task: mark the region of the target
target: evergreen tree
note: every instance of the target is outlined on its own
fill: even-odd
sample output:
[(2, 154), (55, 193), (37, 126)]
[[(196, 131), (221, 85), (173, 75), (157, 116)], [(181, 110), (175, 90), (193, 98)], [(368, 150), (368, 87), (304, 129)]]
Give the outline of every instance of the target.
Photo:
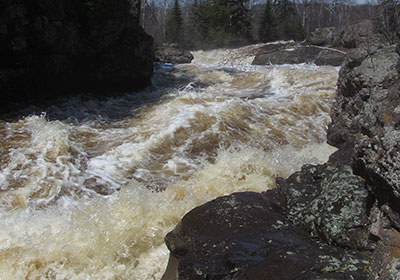
[(205, 4), (197, 2), (199, 0), (195, 0), (191, 8), (190, 13), (189, 21), (190, 31), (185, 38), (191, 41), (186, 43), (193, 46), (198, 46), (202, 44), (207, 39), (208, 33), (208, 28), (205, 15), (204, 16), (205, 8)]
[(245, 4), (246, 0), (228, 0), (229, 10), (230, 17), (229, 15), (230, 30), (235, 37), (237, 41), (244, 42), (248, 42), (252, 41), (251, 29), (250, 16), (249, 12)]
[(246, 43), (251, 41), (251, 24), (249, 12), (245, 5), (246, 0), (207, 0), (201, 9), (203, 12), (203, 21), (205, 24), (207, 32), (207, 39), (215, 46), (223, 46), (241, 43)]
[(212, 0), (207, 2), (204, 8), (204, 13), (207, 26), (207, 36), (210, 41), (218, 45), (222, 45), (227, 42), (229, 42), (233, 40), (232, 32), (230, 30), (230, 24), (229, 18), (230, 18), (228, 2), (227, 0)]
[(289, 0), (279, 0), (276, 5), (276, 9), (278, 17), (278, 35), (279, 39), (288, 40), (292, 39), (297, 41), (304, 39), (304, 30), (301, 22), (301, 18), (297, 14), (297, 12), (294, 3)]
[(384, 36), (388, 43), (392, 44), (397, 42), (400, 38), (400, 1), (396, 0), (383, 0), (379, 5), (381, 12), (378, 18), (376, 26), (377, 30)]
[(181, 8), (179, 4), (178, 0), (174, 0), (174, 5), (168, 16), (166, 24), (166, 38), (168, 42), (181, 43), (183, 42), (183, 21)]
[(269, 42), (274, 41), (278, 39), (277, 32), (276, 18), (273, 14), (273, 12), (271, 0), (267, 0), (267, 2), (262, 15), (261, 20), (260, 26), (258, 30), (259, 40), (262, 42)]

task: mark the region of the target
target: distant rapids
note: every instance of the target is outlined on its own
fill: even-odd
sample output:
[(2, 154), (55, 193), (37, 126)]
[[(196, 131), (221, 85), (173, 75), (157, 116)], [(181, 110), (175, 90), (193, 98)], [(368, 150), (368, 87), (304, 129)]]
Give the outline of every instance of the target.
[(246, 190), (262, 191), (275, 187), (275, 177), (285, 177), (298, 170), (304, 164), (324, 163), (335, 149), (326, 144), (326, 132), (331, 104), (334, 98), (339, 68), (311, 65), (251, 66), (252, 52), (257, 46), (250, 46), (232, 50), (195, 51), (193, 64), (174, 65), (158, 64), (151, 88), (139, 93), (132, 93), (99, 99), (84, 96), (62, 99), (40, 108), (28, 108), (30, 112), (36, 112), (12, 121), (0, 121), (0, 279), (160, 279), (165, 269), (169, 253), (162, 239), (179, 221), (186, 212), (218, 196)]

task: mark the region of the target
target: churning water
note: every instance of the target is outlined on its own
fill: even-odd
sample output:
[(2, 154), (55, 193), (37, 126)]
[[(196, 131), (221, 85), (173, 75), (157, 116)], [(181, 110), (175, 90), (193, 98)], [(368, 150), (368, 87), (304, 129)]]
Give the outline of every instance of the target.
[(313, 65), (251, 66), (251, 53), (255, 46), (232, 50), (198, 51), (192, 64), (175, 66), (159, 65), (154, 78), (154, 86), (140, 93), (97, 99), (83, 96), (61, 100), (45, 106), (42, 112), (12, 121), (0, 121), (0, 279), (160, 279), (166, 266), (168, 251), (163, 242), (164, 237), (187, 211), (218, 196), (244, 190), (263, 191), (274, 187), (274, 178), (289, 175), (306, 163), (325, 162), (334, 149), (326, 144), (326, 128), (329, 121), (329, 110), (334, 98), (338, 69), (333, 67), (318, 67)]

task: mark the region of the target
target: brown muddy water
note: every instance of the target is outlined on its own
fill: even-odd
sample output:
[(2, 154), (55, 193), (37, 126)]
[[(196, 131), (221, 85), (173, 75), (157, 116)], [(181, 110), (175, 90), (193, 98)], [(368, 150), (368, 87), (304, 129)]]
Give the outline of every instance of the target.
[[(258, 46), (249, 46), (233, 50), (197, 51), (192, 64), (174, 66), (160, 64), (154, 78), (155, 86), (142, 93), (98, 99), (83, 97), (69, 98), (48, 106), (40, 112), (12, 121), (0, 121), (0, 279), (160, 279), (166, 266), (168, 251), (163, 242), (163, 238), (189, 210), (218, 196), (246, 190), (263, 191), (274, 187), (274, 179), (278, 176), (286, 177), (307, 163), (323, 163), (335, 149), (326, 144), (326, 128), (330, 120), (329, 112), (335, 93), (338, 68), (311, 65), (251, 66), (252, 57), (246, 54)], [(150, 102), (143, 102), (143, 96), (157, 96)]]

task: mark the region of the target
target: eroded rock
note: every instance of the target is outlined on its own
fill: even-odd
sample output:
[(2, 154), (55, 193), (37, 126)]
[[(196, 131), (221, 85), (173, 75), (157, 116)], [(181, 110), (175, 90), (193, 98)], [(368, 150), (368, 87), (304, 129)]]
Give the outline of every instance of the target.
[(167, 235), (166, 240), (167, 245), (171, 252), (168, 267), (163, 280), (178, 279), (312, 279), (322, 276), (331, 279), (366, 279), (365, 267), (368, 263), (368, 253), (340, 249), (310, 237), (309, 232), (293, 223), (286, 215), (287, 211), (281, 204), (281, 196), (284, 194), (275, 190), (262, 194), (250, 192), (238, 193), (218, 198), (192, 210), (186, 215), (172, 232)]
[(278, 190), (283, 193), (286, 201), (286, 207), (289, 212), (288, 219), (294, 223), (307, 229), (312, 235), (322, 239), (329, 244), (339, 245), (340, 247), (358, 249), (366, 249), (369, 243), (368, 232), (369, 228), (368, 209), (368, 192), (363, 179), (359, 176), (353, 175), (351, 167), (347, 165), (343, 166), (337, 166), (330, 164), (319, 166), (303, 166), (301, 171), (295, 173), (287, 179), (277, 179), (277, 186)]
[(328, 48), (324, 48), (316, 46), (297, 45), (290, 48), (277, 48), (276, 50), (263, 52), (264, 51), (259, 51), (255, 57), (252, 63), (253, 65), (284, 64), (314, 63), (317, 65), (323, 65), (340, 66), (343, 61), (345, 57), (345, 53), (341, 51), (334, 49)]

